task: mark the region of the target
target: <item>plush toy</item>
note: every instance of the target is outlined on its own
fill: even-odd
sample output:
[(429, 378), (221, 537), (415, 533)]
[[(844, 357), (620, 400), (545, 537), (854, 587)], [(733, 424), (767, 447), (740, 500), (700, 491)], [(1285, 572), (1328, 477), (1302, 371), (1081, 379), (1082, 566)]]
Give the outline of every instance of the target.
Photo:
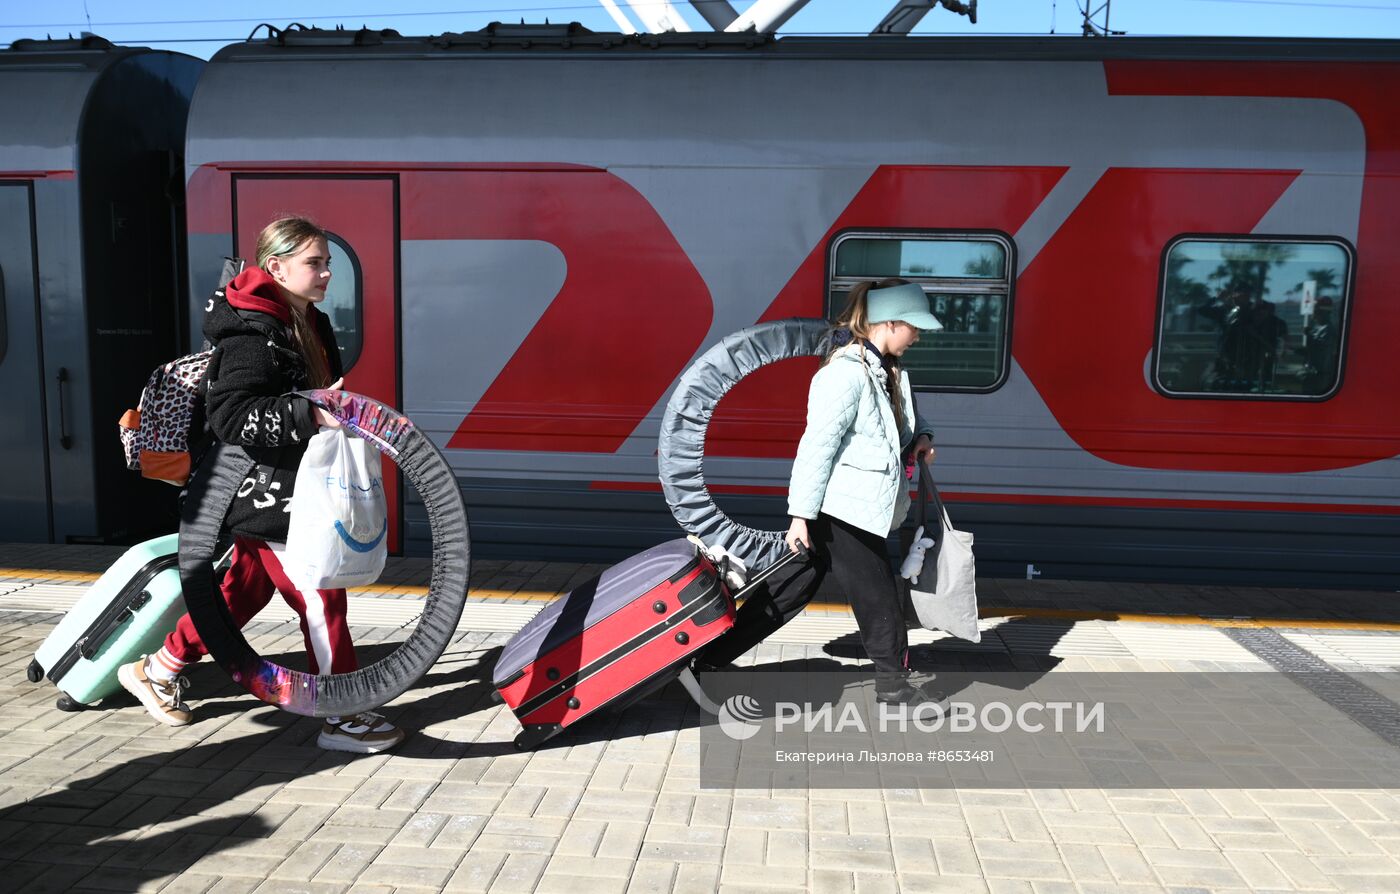
[(917, 584), (919, 575), (923, 571), (926, 551), (935, 545), (935, 541), (924, 536), (924, 526), (919, 526), (916, 531), (909, 552), (901, 566), (901, 576), (913, 584)]
[(747, 579), (747, 570), (745, 562), (722, 546), (707, 547), (700, 538), (694, 535), (688, 535), (687, 539), (706, 555), (712, 564), (717, 568), (727, 569), (725, 582), (731, 591), (742, 589)]

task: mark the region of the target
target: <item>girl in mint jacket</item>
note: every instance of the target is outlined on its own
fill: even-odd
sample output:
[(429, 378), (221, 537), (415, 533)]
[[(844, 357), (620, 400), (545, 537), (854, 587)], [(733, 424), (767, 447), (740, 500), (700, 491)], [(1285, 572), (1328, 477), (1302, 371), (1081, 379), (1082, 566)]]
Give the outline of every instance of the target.
[(919, 331), (941, 329), (920, 286), (897, 280), (856, 285), (837, 324), (836, 344), (846, 330), (850, 340), (836, 346), (811, 382), (806, 426), (794, 461), (789, 493), (790, 527), (785, 538), (793, 550), (799, 542), (823, 556), (852, 604), (863, 644), (877, 672), (877, 698), (890, 703), (915, 701), (920, 695), (908, 682), (908, 644), (900, 591), (886, 551), (886, 538), (903, 523), (910, 505), (902, 458), (911, 446), (919, 461), (930, 462), (934, 455), (931, 430), (917, 414), (907, 374), (899, 366), (899, 357), (919, 339)]

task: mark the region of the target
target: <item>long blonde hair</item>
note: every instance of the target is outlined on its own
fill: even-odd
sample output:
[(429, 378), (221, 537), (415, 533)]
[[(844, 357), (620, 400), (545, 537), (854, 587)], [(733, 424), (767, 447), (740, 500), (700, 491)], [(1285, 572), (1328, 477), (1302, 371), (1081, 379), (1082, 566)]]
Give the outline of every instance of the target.
[[(871, 326), (868, 317), (868, 293), (872, 290), (907, 284), (905, 279), (891, 278), (878, 281), (867, 281), (859, 283), (850, 290), (846, 305), (836, 320), (835, 328), (849, 330), (853, 340), (869, 346)], [(902, 369), (897, 358), (882, 354), (882, 364), (887, 372), (886, 385), (895, 417), (900, 430), (906, 426), (903, 407), (901, 379)], [(833, 341), (832, 353), (842, 347)], [(826, 360), (830, 360), (830, 352)]]
[[(312, 239), (322, 239), (329, 245), (327, 232), (308, 218), (297, 216), (285, 216), (272, 221), (261, 230), (256, 243), (256, 262), (258, 267), (266, 271), (268, 262), (272, 257), (285, 258), (295, 254)], [(294, 342), (306, 366), (309, 388), (323, 388), (332, 382), (327, 354), (329, 347), (322, 344), (307, 313), (299, 313), (291, 309), (291, 330)]]

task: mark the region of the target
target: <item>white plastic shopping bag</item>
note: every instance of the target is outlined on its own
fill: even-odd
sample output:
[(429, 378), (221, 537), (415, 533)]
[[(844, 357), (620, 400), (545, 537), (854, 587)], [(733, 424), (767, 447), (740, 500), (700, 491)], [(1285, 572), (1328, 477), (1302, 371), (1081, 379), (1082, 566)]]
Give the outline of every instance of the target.
[(366, 442), (339, 429), (329, 429), (312, 436), (298, 468), (292, 500), (286, 558), (293, 579), (323, 590), (366, 585), (377, 581), (387, 558), (387, 513), (380, 453)]
[[(975, 565), (972, 534), (954, 529), (925, 465), (920, 461), (920, 524), (910, 551), (901, 568), (901, 575), (910, 581), (910, 600), (920, 626), (930, 630), (944, 630), (957, 637), (974, 642), (980, 641), (975, 583)], [(937, 520), (929, 518), (929, 507), (938, 513)]]

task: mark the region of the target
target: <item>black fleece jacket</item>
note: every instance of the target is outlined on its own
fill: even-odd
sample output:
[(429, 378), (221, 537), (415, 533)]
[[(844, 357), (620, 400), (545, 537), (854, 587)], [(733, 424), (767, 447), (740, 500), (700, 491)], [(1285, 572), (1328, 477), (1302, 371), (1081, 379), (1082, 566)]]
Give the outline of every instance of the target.
[[(310, 387), (306, 365), (295, 344), (290, 327), (292, 311), (282, 301), (274, 279), (260, 268), (241, 272), (225, 289), (215, 292), (208, 306), (202, 331), (216, 348), (206, 377), (205, 409), (208, 427), (217, 440), (243, 447), (259, 466), (239, 490), (224, 524), (233, 533), (283, 543), (287, 537), (290, 501), (296, 472), (308, 439), (318, 431), (311, 403), (288, 393)], [(333, 381), (342, 375), (339, 353), (328, 318), (311, 305), (306, 310), (320, 339)], [(260, 470), (266, 479), (260, 486), (257, 480)]]

